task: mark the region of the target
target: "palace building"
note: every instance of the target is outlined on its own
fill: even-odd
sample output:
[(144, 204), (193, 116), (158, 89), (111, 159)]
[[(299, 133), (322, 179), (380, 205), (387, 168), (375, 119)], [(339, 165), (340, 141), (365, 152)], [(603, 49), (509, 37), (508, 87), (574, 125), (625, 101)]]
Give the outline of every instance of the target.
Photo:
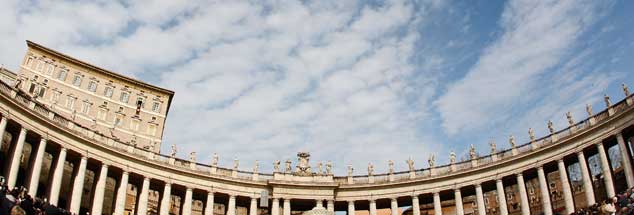
[(529, 142), (518, 144), (511, 135), (505, 149), (498, 149), (493, 142), (490, 149), (470, 148), (470, 158), (458, 162), (454, 153), (449, 155), (449, 163), (435, 164), (435, 157), (430, 157), (427, 164), (416, 164), (408, 158), (408, 169), (395, 170), (391, 161), (385, 163), (389, 171), (375, 174), (373, 165), (368, 166), (367, 172), (357, 173), (350, 167), (346, 175), (333, 175), (333, 163), (311, 163), (309, 152), (298, 152), (296, 161), (270, 161), (273, 165), (273, 172), (261, 172), (258, 163), (245, 167), (236, 159), (231, 167), (218, 166), (218, 154), (210, 161), (197, 162), (195, 154), (185, 159), (176, 157), (176, 145), (168, 155), (160, 152), (165, 121), (174, 92), (139, 81), (98, 67), (27, 40), (28, 49), (17, 74), (0, 67), (0, 174), (5, 177), (9, 188), (26, 187), (29, 195), (78, 214), (104, 214), (263, 215), (295, 215), (317, 207), (329, 212), (376, 215), (507, 214), (567, 214), (609, 198), (634, 186), (634, 170), (632, 166), (634, 131), (634, 98), (623, 84), (623, 95), (615, 102), (605, 95), (605, 107), (595, 112), (589, 104), (585, 116), (573, 117), (571, 113), (566, 114), (568, 126), (556, 129), (551, 122), (545, 125), (551, 133), (537, 138), (529, 128)]

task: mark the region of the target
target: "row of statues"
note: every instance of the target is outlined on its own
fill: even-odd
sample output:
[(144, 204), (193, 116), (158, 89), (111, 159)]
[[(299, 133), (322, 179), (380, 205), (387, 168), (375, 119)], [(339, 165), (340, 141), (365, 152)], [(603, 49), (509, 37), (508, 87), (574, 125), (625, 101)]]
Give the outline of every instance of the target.
[[(308, 163), (309, 154), (305, 152), (300, 152), (298, 155), (298, 164), (295, 172), (293, 172), (291, 159), (286, 160), (283, 173), (289, 173), (304, 175), (310, 175), (314, 174), (319, 175), (332, 175), (332, 162), (328, 161), (325, 165), (321, 162), (317, 163), (316, 168), (316, 173), (313, 173), (309, 164)], [(469, 151), (469, 156), (471, 160), (477, 159), (478, 155), (476, 151), (475, 146), (471, 143)], [(569, 126), (575, 126), (575, 122), (571, 112), (566, 112), (565, 115)], [(491, 140), (489, 143), (491, 155), (497, 154), (497, 147), (495, 141)], [(410, 172), (415, 171), (414, 162), (411, 157), (405, 161)], [(517, 147), (516, 141), (514, 135), (509, 135), (508, 142), (513, 150)], [(275, 174), (276, 173), (282, 173), (280, 168), (281, 162), (280, 160), (276, 160), (273, 164)], [(555, 134), (554, 123), (550, 120), (547, 121), (547, 127), (550, 134)], [(218, 162), (219, 158), (217, 153), (214, 153), (212, 158), (211, 165), (213, 167), (218, 167)], [(394, 174), (394, 161), (388, 159), (388, 174)], [(533, 142), (536, 140), (535, 132), (533, 128), (529, 128), (528, 133), (530, 141)], [(449, 154), (449, 158), (450, 164), (456, 164), (456, 153), (452, 151)], [(431, 168), (435, 167), (435, 155), (431, 154), (428, 160), (429, 167)], [(586, 104), (586, 111), (589, 117), (593, 117), (593, 109), (591, 104)], [(369, 176), (374, 174), (374, 166), (372, 163), (368, 163), (367, 171)], [(172, 145), (170, 154), (171, 158), (175, 158), (177, 153), (176, 145)], [(188, 160), (192, 163), (196, 163), (196, 152), (191, 152)], [(608, 108), (612, 106), (609, 95), (605, 95), (604, 100), (605, 104)], [(622, 86), (626, 97), (630, 96), (629, 88), (624, 84)], [(234, 158), (233, 169), (237, 170), (239, 166), (239, 160)], [(354, 169), (350, 164), (348, 167), (348, 176), (352, 176)], [(256, 160), (253, 171), (257, 173), (259, 168), (259, 161)]]

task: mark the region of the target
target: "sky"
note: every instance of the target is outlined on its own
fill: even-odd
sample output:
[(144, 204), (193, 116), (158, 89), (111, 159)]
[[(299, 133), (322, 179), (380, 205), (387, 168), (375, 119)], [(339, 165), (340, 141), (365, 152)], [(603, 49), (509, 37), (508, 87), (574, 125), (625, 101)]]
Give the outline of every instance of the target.
[(167, 153), (172, 144), (177, 145), (180, 157), (187, 158), (190, 151), (197, 151), (199, 162), (209, 163), (214, 152), (220, 155), (220, 165), (230, 167), (234, 158), (239, 158), (242, 170), (251, 170), (255, 160), (259, 160), (261, 170), (270, 171), (275, 160), (296, 160), (296, 152), (303, 151), (311, 152), (311, 164), (332, 160), (336, 174), (345, 174), (347, 165), (353, 165), (356, 174), (364, 174), (369, 162), (373, 163), (376, 173), (387, 171), (387, 160), (394, 160), (397, 171), (407, 169), (406, 160), (411, 157), (417, 168), (425, 168), (430, 154), (436, 154), (437, 164), (447, 163), (449, 151), (455, 151), (460, 159), (468, 157), (469, 145), (473, 144), (480, 154), (487, 154), (489, 141), (496, 141), (498, 149), (509, 148), (508, 137), (512, 133), (520, 144), (528, 140), (527, 128), (533, 128), (538, 137), (547, 134), (547, 120), (552, 120), (557, 130), (567, 126), (565, 113), (571, 111), (576, 120), (586, 118), (585, 105), (592, 104), (596, 113), (604, 108), (603, 95), (608, 93), (614, 102), (623, 99), (622, 82), (634, 86), (634, 23), (634, 1), (617, 0), (535, 1), (531, 0), (487, 1), (420, 0), (360, 1), (337, 0), (187, 1), (155, 0), (141, 1), (107, 0), (85, 1), (35, 1), (1, 0), (0, 15), (0, 63), (16, 72), (25, 52), (27, 39), (99, 66), (176, 92), (166, 123), (162, 152)]

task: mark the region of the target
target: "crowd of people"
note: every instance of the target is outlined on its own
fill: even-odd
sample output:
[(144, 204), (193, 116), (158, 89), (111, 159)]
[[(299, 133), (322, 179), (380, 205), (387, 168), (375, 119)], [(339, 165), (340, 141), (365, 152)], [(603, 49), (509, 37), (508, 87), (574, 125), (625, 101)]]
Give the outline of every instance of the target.
[(4, 177), (0, 177), (0, 215), (40, 215), (44, 214), (51, 215), (68, 215), (72, 214), (63, 209), (50, 204), (44, 199), (34, 198), (27, 194), (27, 189), (23, 187), (16, 187), (10, 190), (8, 188), (5, 183)]
[(601, 215), (634, 215), (634, 188), (630, 188), (623, 192), (618, 194), (610, 199), (605, 200), (594, 204), (586, 208), (579, 209), (571, 215), (592, 215), (596, 214)]

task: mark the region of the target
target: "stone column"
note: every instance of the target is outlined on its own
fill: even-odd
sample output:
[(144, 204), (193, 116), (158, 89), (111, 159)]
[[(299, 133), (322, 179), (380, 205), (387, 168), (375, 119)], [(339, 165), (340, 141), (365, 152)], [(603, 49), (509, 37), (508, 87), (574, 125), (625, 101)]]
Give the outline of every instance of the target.
[(348, 211), (347, 215), (355, 215), (355, 208), (354, 201), (348, 201)]
[(314, 207), (323, 207), (323, 200), (319, 199), (320, 200), (315, 200), (316, 204), (315, 203), (316, 206)]
[[(193, 199), (192, 201), (193, 196), (193, 192), (192, 188), (188, 188), (190, 187), (186, 188), (185, 199), (183, 205), (182, 211), (182, 215), (191, 215), (192, 211), (192, 205)], [(228, 210), (228, 214), (231, 215), (235, 215), (235, 210), (234, 208), (233, 214), (230, 214), (231, 207), (229, 207)], [(233, 197), (234, 205), (235, 203), (235, 198), (236, 197), (230, 196), (230, 204), (228, 205), (231, 205), (231, 198)], [(235, 208), (235, 207), (236, 206), (232, 207)]]
[(274, 198), (272, 201), (271, 211), (271, 215), (279, 215), (279, 211), (280, 207), (279, 204), (279, 200), (278, 198)]
[(478, 215), (486, 215), (486, 207), (485, 207), (483, 191), (480, 183), (475, 185), (476, 194), (476, 198), (478, 211)]
[(370, 206), (369, 213), (371, 215), (377, 215), (376, 201), (373, 199), (371, 199), (369, 203), (369, 208)]
[[(291, 215), (291, 204), (290, 199), (284, 199), (283, 206), (283, 215)], [(230, 215), (236, 215), (234, 214), (227, 214)]]
[(168, 215), (169, 213), (170, 208), (171, 192), (171, 184), (169, 183), (165, 183), (164, 188), (162, 195), (161, 203), (160, 204), (159, 215)]
[(30, 180), (28, 194), (33, 197), (36, 197), (41, 171), (43, 161), (43, 157), (45, 152), (47, 141), (46, 139), (42, 138), (38, 146), (35, 159), (32, 167)]
[(629, 187), (634, 187), (634, 175), (632, 167), (632, 165), (630, 157), (628, 153), (628, 148), (621, 133), (617, 133), (617, 140), (619, 147), (623, 163), (624, 171), (626, 178), (628, 188)]
[(417, 195), (413, 195), (415, 196), (412, 196), (412, 209), (413, 215), (420, 215), (420, 205), (419, 200)]
[(81, 201), (83, 190), (85, 175), (86, 168), (87, 164), (87, 158), (86, 156), (82, 156), (78, 169), (77, 175), (75, 177), (73, 185), (71, 201), (70, 208), (69, 212), (78, 214), (79, 212)]
[(542, 166), (541, 166), (537, 168), (539, 185), (540, 185), (540, 191), (542, 203), (543, 213), (545, 215), (552, 215), (552, 209), (550, 195), (548, 188), (548, 185), (544, 171)]
[(584, 190), (584, 191), (586, 198), (587, 205), (585, 206), (590, 206), (594, 204), (595, 204), (595, 200), (592, 181), (590, 177), (590, 175), (583, 151), (579, 151), (581, 152), (577, 152), (577, 155), (580, 168), (581, 172)]
[(141, 191), (139, 195), (137, 211), (137, 214), (142, 215), (143, 215), (147, 214), (148, 200), (149, 194), (150, 178), (146, 177), (144, 177)]
[(230, 194), (227, 206), (227, 215), (236, 215), (236, 196), (232, 194)]
[(334, 214), (334, 200), (327, 200), (327, 209), (329, 212), (333, 212)]
[(456, 209), (456, 214), (459, 215), (463, 215), (464, 213), (463, 202), (460, 189), (459, 188), (454, 190), (455, 205)]
[(119, 186), (117, 190), (116, 198), (115, 203), (115, 207), (114, 214), (117, 215), (123, 215), (124, 212), (125, 202), (127, 195), (126, 193), (128, 184), (129, 173), (126, 171), (124, 171), (119, 182)]
[(211, 191), (209, 191), (207, 195), (206, 205), (204, 215), (213, 215), (214, 205), (214, 193)]
[(504, 188), (503, 182), (501, 179), (497, 179), (496, 181), (496, 185), (498, 200), (498, 204), (500, 212), (500, 215), (508, 215), (507, 205)]
[(27, 129), (23, 128), (21, 128), (19, 136), (16, 145), (15, 150), (13, 151), (11, 164), (10, 165), (8, 177), (7, 181), (7, 185), (9, 189), (13, 189), (15, 187), (18, 175), (21, 158), (26, 137), (27, 133)]
[(391, 205), (390, 203), (391, 207), (390, 207), (391, 209), (391, 215), (398, 215), (398, 203), (396, 198), (392, 198), (391, 201)]
[[(1, 141), (4, 135), (6, 128), (8, 120), (6, 116), (3, 115), (0, 120), (0, 141)], [(0, 149), (2, 149), (2, 144), (0, 144)]]
[(249, 211), (249, 215), (257, 215), (257, 208), (258, 210), (257, 203), (257, 198), (253, 197), (252, 196), (250, 203)]
[(602, 142), (598, 142), (597, 145), (598, 153), (600, 158), (601, 164), (601, 168), (604, 176), (604, 180), (606, 192), (609, 198), (611, 198), (615, 196), (615, 192), (613, 183), (612, 174), (610, 168), (608, 159)]
[(59, 198), (59, 194), (61, 186), (62, 179), (67, 150), (66, 148), (61, 148), (60, 152), (57, 158), (57, 161), (55, 165), (55, 169), (53, 173), (53, 179), (51, 185), (51, 187), (49, 199), (49, 204), (57, 206)]
[(94, 199), (92, 205), (92, 210), (91, 214), (102, 214), (102, 213), (106, 183), (108, 171), (108, 165), (104, 164), (103, 164), (100, 171), (98, 180), (97, 180), (94, 193)]
[(435, 215), (442, 215), (442, 207), (440, 198), (439, 193), (440, 192), (434, 192), (433, 195), (434, 214)]
[(519, 189), (520, 197), (521, 214), (524, 215), (530, 215), (530, 207), (529, 203), (524, 179), (522, 174), (520, 173), (521, 174), (517, 174), (517, 184)]
[(565, 203), (566, 214), (570, 214), (574, 212), (574, 202), (571, 189), (569, 182), (565, 164), (563, 159), (557, 160), (558, 164), (558, 168), (561, 182), (562, 185), (563, 195)]

